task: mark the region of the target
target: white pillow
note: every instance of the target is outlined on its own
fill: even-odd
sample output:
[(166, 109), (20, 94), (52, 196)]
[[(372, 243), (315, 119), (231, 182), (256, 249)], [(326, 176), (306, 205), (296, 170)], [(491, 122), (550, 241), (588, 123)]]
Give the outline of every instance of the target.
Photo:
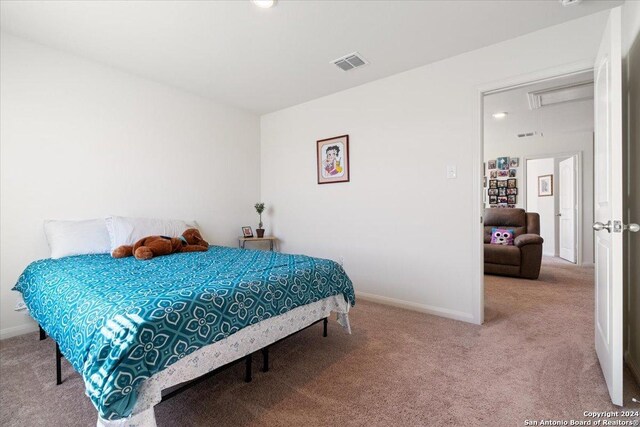
[(159, 235), (174, 237), (181, 236), (184, 231), (189, 228), (196, 228), (194, 220), (190, 223), (180, 220), (174, 220), (143, 218), (137, 218), (112, 216), (105, 219), (106, 226), (110, 241), (110, 252), (122, 245), (132, 245), (140, 239), (148, 236)]
[(110, 253), (110, 241), (109, 236), (104, 219), (92, 219), (94, 220), (70, 221), (48, 220), (44, 222), (44, 228), (47, 240), (51, 250), (51, 259), (57, 259), (68, 256), (76, 255)]

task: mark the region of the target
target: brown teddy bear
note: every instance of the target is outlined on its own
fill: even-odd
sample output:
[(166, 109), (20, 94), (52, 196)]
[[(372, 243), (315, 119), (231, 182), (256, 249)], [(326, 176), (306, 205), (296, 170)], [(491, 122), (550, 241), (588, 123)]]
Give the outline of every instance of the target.
[(164, 236), (151, 236), (143, 238), (136, 242), (133, 246), (129, 245), (124, 245), (117, 248), (111, 253), (114, 258), (123, 258), (134, 255), (136, 259), (143, 260), (148, 260), (156, 256), (166, 255), (178, 252), (188, 252), (207, 251), (209, 245), (201, 236), (199, 231), (193, 227), (185, 231), (181, 237), (175, 238)]

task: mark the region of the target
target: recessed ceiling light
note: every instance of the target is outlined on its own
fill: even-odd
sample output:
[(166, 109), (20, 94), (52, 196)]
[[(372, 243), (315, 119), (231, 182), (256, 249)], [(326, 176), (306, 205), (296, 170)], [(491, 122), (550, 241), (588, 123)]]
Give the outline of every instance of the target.
[(274, 6), (276, 2), (276, 0), (251, 0), (254, 5), (261, 8), (270, 8)]
[(502, 119), (506, 117), (508, 113), (506, 112), (499, 112), (492, 114), (492, 117), (496, 119)]

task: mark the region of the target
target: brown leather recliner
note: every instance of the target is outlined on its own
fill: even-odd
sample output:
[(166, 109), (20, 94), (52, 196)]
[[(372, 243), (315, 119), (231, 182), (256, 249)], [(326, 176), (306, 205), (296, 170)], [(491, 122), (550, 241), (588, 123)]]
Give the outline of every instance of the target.
[[(484, 231), (484, 269), (486, 274), (490, 274), (519, 277), (530, 279), (537, 279), (540, 271), (542, 256), (542, 246), (543, 240), (540, 235), (540, 221), (539, 214), (526, 212), (522, 209), (506, 208), (489, 208), (485, 210)], [(490, 244), (492, 231), (493, 228), (505, 228), (514, 229), (515, 240), (513, 245), (502, 245)]]

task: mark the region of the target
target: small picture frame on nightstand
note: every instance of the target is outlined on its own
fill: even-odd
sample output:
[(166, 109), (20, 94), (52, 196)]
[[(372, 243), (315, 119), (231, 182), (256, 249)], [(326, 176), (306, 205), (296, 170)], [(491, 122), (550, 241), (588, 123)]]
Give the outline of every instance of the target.
[(243, 226), (242, 229), (243, 237), (246, 238), (250, 238), (254, 237), (252, 229), (250, 226)]

